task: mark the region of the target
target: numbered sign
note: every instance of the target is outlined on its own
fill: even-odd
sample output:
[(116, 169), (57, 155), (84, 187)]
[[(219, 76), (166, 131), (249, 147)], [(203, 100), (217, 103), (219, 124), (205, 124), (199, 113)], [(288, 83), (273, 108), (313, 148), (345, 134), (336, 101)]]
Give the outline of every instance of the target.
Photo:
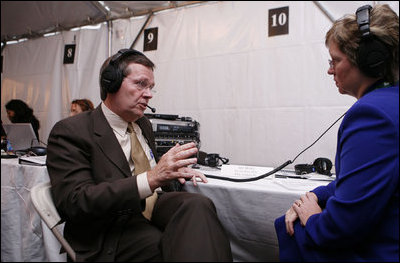
[(288, 34), (289, 22), (289, 7), (287, 6), (288, 7), (283, 7), (274, 9), (270, 9), (269, 12), (268, 35), (269, 37), (273, 36), (280, 35)]
[(144, 46), (143, 50), (146, 51), (157, 50), (158, 34), (158, 28), (150, 28), (144, 30)]
[(76, 45), (75, 44), (71, 44), (69, 45), (65, 45), (64, 56), (64, 64), (72, 64), (74, 63), (74, 59), (75, 49)]

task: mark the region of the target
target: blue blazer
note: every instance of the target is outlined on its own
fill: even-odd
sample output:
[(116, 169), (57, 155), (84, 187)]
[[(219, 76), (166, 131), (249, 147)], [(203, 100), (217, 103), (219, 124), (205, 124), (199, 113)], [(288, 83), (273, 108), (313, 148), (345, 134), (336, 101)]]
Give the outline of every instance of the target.
[(281, 261), (399, 261), (399, 88), (398, 84), (395, 86), (376, 89), (364, 95), (349, 109), (343, 120), (338, 132), (338, 139), (335, 163), (336, 173), (336, 180), (325, 186), (318, 187), (312, 191), (318, 196), (318, 202), (323, 211), (310, 217), (307, 222), (305, 227), (301, 226), (298, 219), (295, 223), (295, 233), (292, 238), (287, 234), (283, 216), (275, 220), (275, 226), (279, 244), (280, 256)]

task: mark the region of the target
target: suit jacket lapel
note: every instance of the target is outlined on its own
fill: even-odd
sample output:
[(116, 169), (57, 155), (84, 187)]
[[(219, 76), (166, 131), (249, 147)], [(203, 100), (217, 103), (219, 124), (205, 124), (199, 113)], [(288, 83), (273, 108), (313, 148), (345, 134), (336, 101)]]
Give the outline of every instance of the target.
[(132, 175), (130, 171), (129, 165), (118, 141), (113, 132), (111, 127), (105, 117), (100, 105), (94, 110), (93, 115), (93, 136), (94, 140), (97, 144), (105, 156), (113, 163), (122, 171), (124, 175), (128, 177)]

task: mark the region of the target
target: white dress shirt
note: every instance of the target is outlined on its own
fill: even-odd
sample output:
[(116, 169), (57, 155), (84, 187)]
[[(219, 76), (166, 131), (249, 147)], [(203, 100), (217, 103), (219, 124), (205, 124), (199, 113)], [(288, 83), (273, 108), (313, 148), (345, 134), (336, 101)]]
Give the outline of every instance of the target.
[[(103, 112), (115, 135), (117, 139), (120, 144), (126, 158), (129, 163), (132, 175), (134, 170), (134, 164), (131, 157), (131, 150), (130, 135), (127, 131), (128, 123), (119, 116), (113, 112), (103, 103), (101, 104)], [(144, 137), (140, 128), (136, 123), (132, 123), (133, 128), (135, 131), (139, 141), (149, 161), (151, 168), (153, 168), (156, 164), (154, 156), (150, 147), (147, 143), (145, 137)], [(138, 175), (137, 176), (137, 182), (138, 190), (140, 198), (144, 199), (152, 194), (147, 178), (147, 171)]]

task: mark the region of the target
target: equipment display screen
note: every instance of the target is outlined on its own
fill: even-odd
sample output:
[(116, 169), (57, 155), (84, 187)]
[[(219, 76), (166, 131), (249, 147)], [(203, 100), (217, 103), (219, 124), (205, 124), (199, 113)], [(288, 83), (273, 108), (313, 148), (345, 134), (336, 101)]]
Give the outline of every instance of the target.
[(158, 124), (157, 126), (157, 130), (160, 131), (170, 131), (170, 125), (168, 125)]

